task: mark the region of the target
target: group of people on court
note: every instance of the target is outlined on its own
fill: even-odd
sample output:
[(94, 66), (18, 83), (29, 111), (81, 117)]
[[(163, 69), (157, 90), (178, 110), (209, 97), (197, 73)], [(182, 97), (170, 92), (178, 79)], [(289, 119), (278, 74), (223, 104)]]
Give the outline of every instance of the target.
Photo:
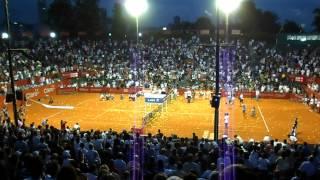
[(109, 93), (101, 93), (100, 95), (100, 99), (101, 101), (105, 101), (114, 100), (114, 96)]
[[(247, 107), (245, 103), (244, 102), (244, 94), (241, 92), (239, 96), (240, 106), (242, 109), (243, 115), (246, 115), (247, 111)], [(252, 106), (250, 113), (251, 117), (256, 117), (256, 107), (254, 106)], [(260, 98), (259, 97), (259, 95), (255, 97), (257, 98), (256, 99)]]
[[(100, 96), (100, 101), (107, 101), (114, 100), (115, 98), (112, 94), (108, 93), (101, 93)], [(138, 97), (137, 93), (133, 93), (128, 95), (129, 101), (136, 101), (137, 97)], [(122, 94), (120, 94), (120, 100), (124, 100), (124, 95)]]
[[(188, 88), (184, 93), (184, 96), (187, 102), (187, 103), (191, 103), (192, 102), (196, 99), (197, 93), (198, 93), (198, 97), (204, 99), (202, 98), (207, 99), (210, 97), (211, 93), (211, 91), (201, 90), (202, 91), (197, 92), (193, 89)], [(178, 94), (177, 90), (175, 90), (174, 93), (175, 96), (179, 95)]]
[(303, 97), (303, 103), (309, 106), (313, 111), (318, 112), (320, 113), (320, 100), (317, 99), (314, 93), (310, 98), (308, 95), (305, 95), (304, 99)]
[[(247, 107), (245, 103), (244, 102), (244, 94), (241, 92), (239, 96), (240, 107), (242, 108), (243, 115), (246, 115), (247, 109)], [(227, 95), (227, 99), (226, 104), (232, 104), (234, 103), (234, 99), (235, 99), (231, 92), (230, 94), (228, 91)], [(224, 115), (224, 118), (225, 128), (228, 128), (230, 117), (230, 115), (227, 111)], [(255, 118), (256, 116), (256, 108), (254, 105), (251, 109), (250, 115)], [(259, 92), (256, 97), (257, 101), (259, 98)]]

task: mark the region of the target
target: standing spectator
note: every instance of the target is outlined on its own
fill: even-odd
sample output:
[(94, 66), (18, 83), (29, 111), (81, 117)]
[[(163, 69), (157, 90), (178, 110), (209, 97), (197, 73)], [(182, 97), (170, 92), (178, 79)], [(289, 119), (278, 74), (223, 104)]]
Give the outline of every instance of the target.
[(89, 149), (85, 155), (87, 161), (89, 166), (94, 165), (99, 165), (101, 164), (101, 160), (99, 155), (97, 151), (94, 148), (93, 144), (91, 142), (89, 145)]

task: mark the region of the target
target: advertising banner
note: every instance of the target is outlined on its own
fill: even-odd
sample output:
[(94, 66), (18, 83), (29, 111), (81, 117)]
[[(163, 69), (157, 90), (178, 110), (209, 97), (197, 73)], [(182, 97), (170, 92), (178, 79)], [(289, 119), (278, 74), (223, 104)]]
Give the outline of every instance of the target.
[(166, 96), (165, 94), (159, 94), (145, 93), (144, 95), (145, 99), (145, 103), (156, 104), (160, 104), (164, 103)]
[(54, 95), (56, 94), (57, 84), (50, 84), (52, 85), (47, 85), (39, 87), (33, 88), (28, 89), (23, 91), (24, 96), (28, 99), (29, 98), (42, 98), (48, 95)]

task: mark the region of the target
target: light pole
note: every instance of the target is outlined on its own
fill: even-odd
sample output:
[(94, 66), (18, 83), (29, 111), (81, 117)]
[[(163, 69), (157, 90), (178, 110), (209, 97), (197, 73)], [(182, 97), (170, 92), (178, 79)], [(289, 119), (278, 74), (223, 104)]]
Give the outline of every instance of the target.
[(10, 28), (10, 21), (8, 4), (8, 0), (3, 0), (4, 4), (4, 9), (6, 20), (6, 32), (7, 34), (4, 33), (3, 32), (2, 37), (8, 38), (6, 39), (7, 49), (7, 56), (9, 63), (9, 70), (10, 82), (11, 90), (13, 94), (13, 112), (15, 124), (18, 125), (18, 117), (16, 100), (15, 87), (13, 72), (13, 66), (11, 52), (11, 43), (12, 35), (10, 38), (11, 33)]
[(129, 14), (135, 18), (136, 22), (136, 37), (137, 43), (138, 45), (139, 37), (139, 18), (142, 14), (146, 12), (148, 8), (148, 5), (147, 0), (126, 0), (125, 5), (125, 7)]
[[(148, 5), (147, 0), (126, 0), (125, 5), (125, 7), (128, 12), (131, 16), (135, 17), (136, 23), (136, 35), (137, 51), (139, 51), (139, 18), (142, 14), (146, 12), (148, 8)], [(134, 122), (133, 141), (134, 139), (133, 148), (133, 155), (132, 153), (133, 165), (134, 167), (137, 166), (137, 161), (141, 161), (140, 165), (142, 162), (143, 164), (142, 159), (143, 161), (142, 157), (138, 158), (136, 155), (140, 154), (143, 149), (144, 148), (140, 147), (138, 140), (137, 142), (137, 137), (135, 132), (136, 124), (136, 118), (134, 118)], [(141, 176), (134, 171), (133, 172), (132, 176), (131, 174), (131, 179), (135, 180), (137, 179), (141, 179)], [(136, 66), (137, 62), (136, 61), (138, 54), (138, 52), (135, 58), (133, 54), (133, 58), (135, 59), (134, 65)], [(137, 73), (134, 77), (135, 81), (133, 82), (136, 82), (136, 76), (138, 76), (138, 74)], [(134, 86), (136, 89), (136, 84)], [(137, 89), (134, 90), (137, 91)], [(138, 144), (138, 146), (135, 145)]]
[(216, 64), (215, 85), (215, 95), (212, 100), (213, 101), (211, 105), (215, 108), (214, 121), (214, 142), (215, 140), (218, 144), (219, 132), (219, 114), (220, 96), (219, 77), (220, 67), (219, 62), (220, 64), (219, 57), (220, 48), (219, 29), (219, 14), (217, 6), (216, 8), (216, 16), (217, 20), (216, 31), (216, 52), (215, 56), (216, 60)]
[(215, 93), (213, 97), (212, 96), (211, 105), (214, 109), (215, 107), (214, 122), (214, 141), (218, 142), (219, 134), (219, 108), (221, 95), (220, 92), (220, 83), (219, 85), (220, 79), (220, 75), (219, 77), (220, 69), (220, 46), (219, 29), (220, 19), (219, 14), (219, 10), (221, 10), (225, 13), (226, 17), (226, 33), (225, 40), (227, 44), (228, 42), (228, 31), (229, 21), (228, 23), (229, 18), (229, 14), (239, 7), (241, 0), (216, 0), (216, 19), (217, 17), (216, 23), (217, 21), (216, 28), (216, 52), (215, 56), (216, 62), (215, 61), (216, 65), (215, 72), (216, 70), (215, 79)]
[(241, 4), (242, 0), (216, 0), (216, 3), (217, 9), (221, 10), (225, 15), (225, 31), (226, 29), (225, 36), (225, 43), (228, 43), (229, 39), (229, 15), (238, 8), (239, 8), (240, 4)]

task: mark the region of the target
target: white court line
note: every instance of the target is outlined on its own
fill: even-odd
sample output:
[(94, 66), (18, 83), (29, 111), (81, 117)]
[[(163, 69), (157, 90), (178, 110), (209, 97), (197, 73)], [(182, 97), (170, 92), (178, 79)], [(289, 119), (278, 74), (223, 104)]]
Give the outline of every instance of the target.
[(261, 110), (260, 106), (258, 104), (258, 109), (263, 120), (263, 121), (268, 133), (270, 132), (267, 124)]
[[(66, 111), (64, 110), (61, 111), (56, 113), (44, 118), (44, 119), (48, 119), (56, 116)], [(91, 99), (86, 99), (88, 100), (85, 100), (77, 104), (76, 104), (75, 108), (76, 107), (84, 103), (89, 100)], [(39, 102), (34, 101), (37, 103)]]
[(61, 111), (59, 112), (58, 112), (49, 116), (44, 118), (45, 119), (49, 119), (57, 115), (62, 113), (63, 112), (65, 111)]
[(93, 120), (95, 120), (109, 112), (111, 112), (107, 110), (105, 111), (93, 118)]

